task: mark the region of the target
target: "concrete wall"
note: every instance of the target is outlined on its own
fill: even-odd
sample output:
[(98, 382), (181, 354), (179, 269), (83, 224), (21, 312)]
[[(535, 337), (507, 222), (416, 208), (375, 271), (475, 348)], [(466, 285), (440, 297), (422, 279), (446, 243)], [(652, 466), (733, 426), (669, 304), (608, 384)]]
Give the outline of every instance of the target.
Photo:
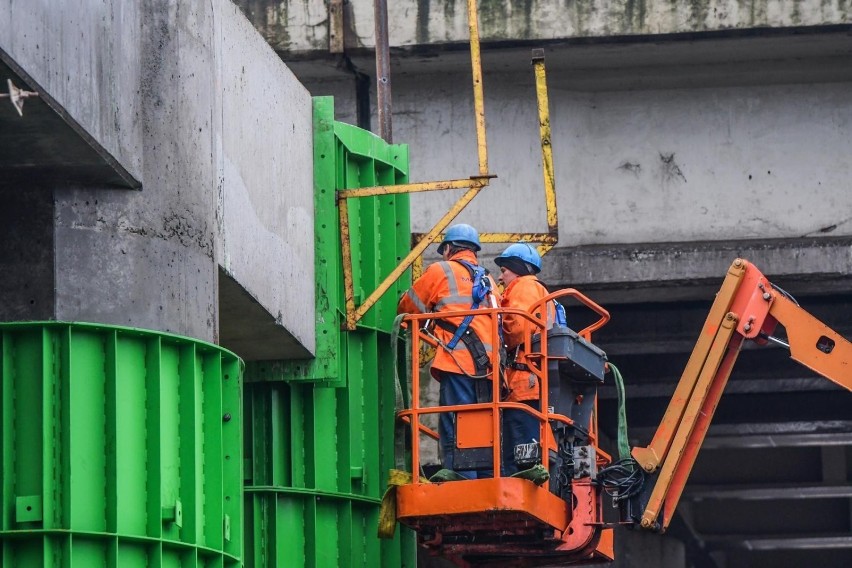
[[(0, 5), (0, 40), (2, 47), (52, 97), (137, 180), (142, 177), (144, 165), (143, 103), (151, 85), (144, 83), (143, 70), (156, 71), (156, 60), (165, 56), (146, 55), (142, 48), (145, 38), (150, 36), (152, 20), (143, 28), (143, 16), (146, 2), (55, 2), (49, 5), (21, 0), (1, 0)], [(167, 6), (169, 2), (160, 2), (160, 6)]]
[[(661, 34), (761, 27), (807, 26), (848, 23), (852, 17), (848, 3), (843, 0), (790, 2), (774, 0), (698, 0), (630, 0), (623, 2), (607, 0), (479, 0), (481, 34), (484, 40), (519, 38), (538, 40), (573, 37), (598, 37), (641, 34)], [(389, 27), (394, 46), (438, 42), (465, 42), (467, 38), (467, 2), (463, 0), (425, 1), (406, 0), (389, 3)], [(368, 2), (354, 2), (353, 19), (358, 40), (363, 45), (373, 45), (372, 12)]]
[(54, 247), (49, 257), (54, 266), (55, 305), (51, 315), (57, 319), (115, 323), (174, 332), (208, 340), (219, 340), (218, 264), (257, 311), (276, 356), (306, 355), (314, 347), (313, 298), (313, 283), (313, 216), (310, 96), (229, 0), (189, 3), (167, 0), (90, 3), (58, 2), (49, 7), (19, 0), (0, 1), (0, 47), (142, 186), (140, 191), (60, 184), (19, 190), (51, 192), (54, 239), (43, 245)]
[[(622, 2), (607, 0), (479, 0), (481, 35), (484, 41), (511, 39), (544, 40), (578, 37), (605, 37), (623, 35), (688, 33), (704, 31), (737, 30), (764, 27), (791, 27), (845, 24), (852, 21), (852, 6), (845, 0), (807, 0), (801, 1), (747, 0), (629, 0)], [(239, 4), (274, 49), (291, 53), (328, 49), (328, 21), (325, 0), (237, 0)], [(388, 2), (389, 29), (392, 46), (409, 46), (467, 41), (467, 2), (463, 0), (394, 0)], [(373, 2), (360, 0), (345, 3), (348, 48), (374, 47)]]
[[(849, 172), (852, 72), (852, 37), (848, 33), (850, 6), (846, 3), (787, 2), (725, 3), (488, 2), (479, 1), (490, 170), (499, 177), (458, 217), (486, 231), (544, 231), (545, 225), (534, 84), (529, 47), (544, 47), (546, 53), (561, 240), (544, 273), (551, 285), (579, 284), (590, 290), (697, 278), (715, 282), (737, 253), (748, 256), (772, 275), (805, 275), (815, 283), (849, 274), (848, 237), (852, 232), (847, 184)], [(477, 172), (469, 57), (466, 48), (466, 2), (401, 2), (390, 2), (394, 139), (410, 144), (412, 181), (465, 177)], [(357, 122), (354, 71), (374, 77), (371, 2), (348, 3), (345, 55), (332, 57), (321, 43), (273, 44), (315, 95), (334, 94), (340, 120)], [(460, 194), (429, 193), (412, 197), (414, 231), (426, 231)], [(259, 22), (259, 7), (282, 3), (254, 2), (247, 8), (254, 22), (268, 34), (269, 21)], [(820, 239), (826, 246), (807, 247), (807, 262), (802, 263), (802, 239)], [(670, 298), (671, 289), (640, 296), (644, 300)], [(606, 259), (624, 259), (617, 275)], [(290, 39), (301, 33), (299, 21), (292, 20)], [(690, 257), (689, 277), (680, 269)], [(698, 298), (708, 291), (691, 289)]]
[[(217, 184), (219, 232), (221, 243), (219, 262), (225, 273), (244, 289), (272, 318), (259, 326), (243, 319), (231, 329), (243, 335), (248, 327), (257, 329), (256, 334), (241, 338), (238, 350), (266, 359), (309, 355), (315, 348), (314, 310), (313, 166), (312, 111), (310, 94), (265, 43), (263, 39), (228, 1), (228, 17), (220, 19), (217, 34), (222, 43), (222, 60), (215, 86), (221, 85), (222, 103), (220, 134), (221, 153), (217, 168), (221, 183)], [(259, 343), (268, 342), (267, 331), (274, 331), (276, 326), (283, 326), (293, 336), (291, 341), (258, 349)]]
[[(852, 171), (852, 142), (847, 134), (852, 124), (852, 83), (762, 85), (583, 92), (572, 90), (568, 77), (550, 74), (550, 101), (561, 245), (852, 235), (852, 217), (847, 182)], [(491, 231), (545, 230), (543, 187), (534, 88), (530, 78), (517, 75), (492, 75), (485, 77), (490, 170), (499, 176), (459, 218)], [(394, 136), (412, 145), (411, 179), (424, 180), (464, 177), (476, 172), (476, 151), (471, 97), (464, 74), (402, 77), (394, 81)], [(425, 231), (458, 196), (444, 193), (415, 195), (412, 199), (414, 231)]]
[[(852, 234), (847, 181), (852, 171), (852, 141), (847, 134), (852, 124), (852, 83), (687, 90), (682, 89), (588, 93), (570, 91), (564, 81), (554, 78), (551, 93), (554, 159), (560, 211), (560, 242), (565, 245), (637, 242), (659, 242)], [(512, 77), (495, 77), (489, 82), (490, 168), (500, 177), (466, 218), (492, 230), (520, 231), (545, 228), (536, 110), (530, 89), (517, 86)], [(431, 150), (412, 153), (412, 169), (418, 179), (438, 179), (447, 172), (474, 173), (475, 155), (473, 122), (462, 118), (470, 105), (467, 95), (449, 89), (450, 81), (434, 81), (415, 100), (413, 88), (397, 85), (395, 129), (413, 147)], [(425, 221), (437, 218), (449, 200), (418, 195), (412, 205), (424, 214), (415, 218), (415, 230), (425, 230)], [(432, 151), (438, 136), (442, 141), (440, 152)], [(448, 101), (451, 109), (438, 111)]]

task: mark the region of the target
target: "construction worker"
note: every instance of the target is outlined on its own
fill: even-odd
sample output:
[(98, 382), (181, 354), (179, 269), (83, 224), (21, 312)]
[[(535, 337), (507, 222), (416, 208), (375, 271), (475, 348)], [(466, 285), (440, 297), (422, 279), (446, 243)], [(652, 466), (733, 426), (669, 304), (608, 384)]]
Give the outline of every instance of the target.
[[(494, 261), (500, 268), (499, 282), (504, 285), (501, 307), (518, 309), (526, 311), (549, 293), (545, 286), (535, 275), (541, 271), (541, 258), (534, 246), (523, 242), (510, 245)], [(503, 314), (503, 336), (509, 360), (505, 376), (509, 392), (505, 402), (522, 402), (540, 411), (540, 387), (536, 376), (523, 361), (524, 319), (520, 315)], [(516, 445), (540, 441), (540, 422), (536, 417), (520, 409), (505, 409), (502, 413), (502, 435), (503, 475), (512, 475), (518, 471), (514, 458), (514, 449)], [(552, 302), (546, 306), (547, 328), (551, 327), (556, 317), (556, 304)]]
[[(449, 227), (437, 250), (444, 260), (430, 265), (403, 296), (398, 304), (398, 313), (433, 313), (499, 307), (499, 298), (494, 281), (485, 269), (478, 264), (477, 253), (481, 248), (477, 230), (468, 224), (457, 224)], [(433, 333), (438, 345), (431, 369), (432, 376), (440, 382), (439, 403), (442, 407), (492, 401), (492, 354), (499, 346), (492, 345), (492, 322), (488, 314), (444, 319), (436, 318)], [(456, 449), (456, 413), (442, 413), (439, 418), (440, 448), (444, 479), (459, 479), (453, 472), (469, 479), (493, 476), (492, 468)]]

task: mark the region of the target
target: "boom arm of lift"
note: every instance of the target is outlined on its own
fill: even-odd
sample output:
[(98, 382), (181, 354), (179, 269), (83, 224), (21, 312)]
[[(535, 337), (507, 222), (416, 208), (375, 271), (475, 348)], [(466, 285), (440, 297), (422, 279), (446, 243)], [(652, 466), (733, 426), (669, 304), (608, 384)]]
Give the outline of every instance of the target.
[[(492, 402), (465, 405), (421, 408), (417, 394), (412, 399), (412, 407), (397, 414), (411, 425), (411, 471), (420, 471), (420, 434), (426, 431), (420, 416), (444, 412), (456, 412), (457, 451), (484, 454), (496, 477), (432, 484), (415, 476), (395, 490), (397, 519), (417, 532), (420, 545), (463, 566), (480, 565), (525, 567), (613, 560), (612, 527), (603, 522), (602, 493), (614, 487), (623, 522), (662, 532), (668, 527), (742, 345), (747, 340), (762, 344), (772, 342), (788, 346), (792, 358), (845, 388), (852, 390), (852, 344), (809, 314), (750, 263), (738, 258), (730, 267), (658, 429), (648, 446), (632, 448), (632, 457), (644, 474), (624, 463), (607, 467), (611, 460), (597, 445), (597, 387), (603, 380), (606, 355), (591, 343), (590, 333), (609, 319), (609, 313), (572, 289), (552, 293), (527, 311), (511, 310), (528, 321), (525, 342), (525, 363), (541, 382), (540, 411), (517, 402), (499, 402), (498, 383), (492, 382)], [(501, 463), (501, 412), (511, 408), (526, 412), (541, 421), (540, 454), (531, 456), (549, 469), (551, 484), (538, 486), (526, 479), (498, 475)], [(548, 331), (537, 312), (554, 297), (571, 294), (601, 315), (601, 321), (577, 333), (555, 325)], [(440, 316), (433, 314), (406, 315), (413, 331), (411, 345), (412, 392), (419, 393), (420, 343), (436, 344), (418, 321)], [(499, 314), (508, 310), (493, 308), (475, 312), (491, 319), (491, 344), (499, 342)], [(786, 327), (786, 342), (773, 336), (779, 325)], [(491, 353), (493, 370), (500, 367), (499, 352)], [(441, 317), (463, 317), (469, 312), (445, 312)]]
[[(665, 531), (669, 524), (734, 364), (745, 340), (752, 340), (762, 344), (774, 342), (789, 348), (791, 358), (846, 389), (852, 390), (852, 344), (801, 308), (787, 293), (771, 284), (758, 269), (745, 260), (736, 259), (731, 266), (703, 327), (699, 338), (656, 433), (648, 446), (632, 448), (632, 456), (645, 472), (656, 476), (656, 482), (631, 501), (623, 511), (626, 521), (640, 524), (643, 528)], [(779, 323), (786, 329), (787, 343), (772, 336)]]

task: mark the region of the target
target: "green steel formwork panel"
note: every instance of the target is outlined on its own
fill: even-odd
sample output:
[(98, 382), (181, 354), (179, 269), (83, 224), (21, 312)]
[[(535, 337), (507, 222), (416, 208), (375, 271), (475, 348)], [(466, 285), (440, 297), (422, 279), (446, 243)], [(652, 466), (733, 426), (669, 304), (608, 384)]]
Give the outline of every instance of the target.
[[(253, 568), (299, 567), (415, 567), (416, 547), (413, 533), (406, 529), (399, 530), (394, 540), (377, 539), (379, 505), (393, 464), (394, 405), (393, 362), (396, 354), (389, 342), (398, 297), (408, 286), (410, 275), (396, 283), (353, 332), (342, 332), (343, 285), (336, 191), (341, 189), (407, 182), (408, 147), (387, 144), (369, 132), (334, 121), (333, 98), (314, 99), (315, 200), (317, 299), (317, 358), (311, 361), (248, 364), (243, 410), (246, 416), (245, 455), (246, 566)], [(356, 296), (366, 297), (410, 250), (409, 200), (407, 194), (349, 200)]]
[(2, 568), (138, 568), (223, 568), (240, 566), (243, 548), (242, 489), (241, 361), (232, 353), (207, 343), (163, 333), (95, 324), (47, 322), (0, 324), (2, 478), (0, 482)]

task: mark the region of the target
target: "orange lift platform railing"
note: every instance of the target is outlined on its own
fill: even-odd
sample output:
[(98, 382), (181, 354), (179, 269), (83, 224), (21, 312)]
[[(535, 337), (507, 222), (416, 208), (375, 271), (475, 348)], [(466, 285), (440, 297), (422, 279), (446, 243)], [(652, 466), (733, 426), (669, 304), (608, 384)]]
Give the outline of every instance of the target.
[[(425, 414), (456, 413), (456, 452), (477, 457), (469, 461), (481, 469), (493, 468), (493, 478), (430, 483), (414, 475), (411, 483), (396, 487), (397, 519), (417, 532), (419, 544), (459, 565), (533, 566), (613, 560), (611, 529), (603, 526), (600, 492), (593, 481), (596, 470), (612, 460), (598, 448), (596, 411), (597, 387), (602, 383), (607, 356), (591, 344), (591, 334), (609, 320), (608, 312), (578, 291), (569, 289), (551, 293), (527, 311), (496, 308), (405, 316), (411, 335), (411, 407), (398, 412), (398, 417), (410, 425), (411, 472), (421, 472), (421, 433), (438, 440), (438, 434), (421, 423)], [(525, 322), (524, 362), (540, 382), (540, 412), (526, 404), (500, 401), (500, 354), (498, 349), (491, 354), (492, 402), (455, 406), (421, 406), (419, 373), (421, 344), (440, 348), (430, 332), (430, 320), (474, 314), (491, 319), (491, 345), (499, 345), (501, 315), (516, 314)], [(513, 407), (535, 416), (540, 422), (540, 442), (516, 449), (515, 456), (526, 455), (522, 466), (530, 467), (546, 456), (545, 465), (550, 475), (550, 484), (537, 485), (529, 479), (501, 476), (501, 411)], [(600, 319), (578, 333), (544, 320), (547, 302), (571, 296), (600, 315)]]

